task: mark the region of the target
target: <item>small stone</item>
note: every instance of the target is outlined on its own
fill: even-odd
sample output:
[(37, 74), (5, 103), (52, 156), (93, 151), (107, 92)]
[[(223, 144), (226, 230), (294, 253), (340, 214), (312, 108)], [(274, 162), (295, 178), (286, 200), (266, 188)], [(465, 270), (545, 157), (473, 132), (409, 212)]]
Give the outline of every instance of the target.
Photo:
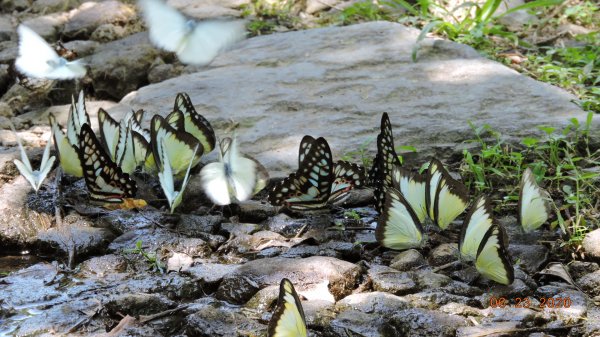
[(600, 229), (596, 229), (586, 234), (583, 240), (582, 245), (587, 257), (597, 262), (600, 262)]
[(128, 23), (136, 18), (136, 11), (132, 6), (124, 4), (118, 1), (110, 0), (102, 2), (86, 2), (76, 9), (72, 10), (69, 14), (70, 18), (64, 27), (63, 34), (70, 39), (87, 39), (93, 31), (103, 24), (112, 23)]
[(398, 254), (391, 262), (389, 267), (396, 269), (400, 271), (408, 271), (426, 264), (425, 258), (423, 256), (420, 252), (414, 249), (409, 249)]
[(0, 101), (0, 116), (5, 117), (13, 117), (14, 115), (12, 108), (6, 102)]
[(572, 261), (568, 266), (568, 270), (573, 279), (577, 280), (587, 274), (592, 273), (600, 269), (599, 264), (594, 262), (580, 261)]
[(217, 234), (221, 222), (225, 219), (221, 216), (216, 216), (210, 215), (202, 216), (190, 214), (182, 214), (177, 225), (177, 230), (186, 235), (193, 236), (197, 236), (202, 233)]
[(459, 258), (458, 245), (454, 243), (443, 243), (433, 249), (430, 254), (429, 258), (429, 263), (433, 266), (438, 266), (446, 264), (455, 261)]
[(584, 290), (588, 294), (592, 296), (596, 296), (600, 295), (600, 270), (591, 273), (586, 275), (580, 278), (577, 282), (583, 291)]
[(372, 281), (374, 290), (386, 292), (396, 295), (403, 295), (417, 291), (417, 284), (410, 273), (404, 272), (400, 272), (394, 269), (388, 267), (376, 265), (371, 267), (368, 272), (369, 276)]

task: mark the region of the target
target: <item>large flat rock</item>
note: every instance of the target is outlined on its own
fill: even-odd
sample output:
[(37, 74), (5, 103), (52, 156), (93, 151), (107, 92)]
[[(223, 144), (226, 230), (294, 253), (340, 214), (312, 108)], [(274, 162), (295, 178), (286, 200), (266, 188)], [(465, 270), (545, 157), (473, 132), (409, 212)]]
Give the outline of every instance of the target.
[(232, 120), (240, 124), (237, 133), (244, 151), (256, 157), (272, 172), (272, 176), (282, 175), (296, 167), (298, 146), (303, 135), (324, 136), (329, 141), (335, 158), (357, 149), (366, 142), (372, 141), (367, 149), (373, 155), (381, 113), (387, 110), (393, 125), (396, 145), (414, 145), (424, 161), (431, 154), (451, 155), (470, 145), (462, 143), (474, 137), (468, 121), (480, 126), (486, 123), (512, 141), (535, 134), (539, 125), (564, 126), (570, 117), (585, 118), (584, 112), (571, 102), (575, 97), (560, 89), (534, 80), (496, 62), (484, 58), (470, 47), (442, 40), (427, 39), (420, 50), (418, 63), (411, 62), (411, 51), (420, 31), (389, 22), (371, 22), (347, 27), (333, 27), (269, 35), (249, 39), (217, 58), (210, 67), (142, 88), (129, 94), (110, 112), (118, 117), (133, 108), (143, 108), (148, 111), (146, 124), (153, 113), (167, 114), (172, 107), (176, 92), (187, 91), (199, 111), (213, 123), (220, 138)]

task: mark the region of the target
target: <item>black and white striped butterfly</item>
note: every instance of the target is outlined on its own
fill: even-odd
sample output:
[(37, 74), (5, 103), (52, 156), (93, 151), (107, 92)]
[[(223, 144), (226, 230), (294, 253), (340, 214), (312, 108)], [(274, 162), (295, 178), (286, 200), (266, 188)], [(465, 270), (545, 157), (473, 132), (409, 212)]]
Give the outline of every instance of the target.
[(330, 148), (326, 140), (321, 137), (317, 139), (307, 135), (301, 140), (299, 155), (299, 166), (298, 170), (273, 187), (269, 194), (268, 200), (272, 205), (279, 206), (284, 206), (292, 210), (304, 210), (319, 209), (327, 207), (328, 202), (331, 192), (331, 187), (334, 180), (334, 167)]
[(371, 185), (374, 187), (375, 209), (380, 213), (382, 212), (385, 201), (385, 196), (388, 188), (393, 186), (393, 168), (396, 166), (400, 166), (400, 162), (395, 151), (393, 137), (392, 127), (387, 113), (383, 113), (381, 120), (380, 132), (377, 138), (377, 154), (374, 160), (372, 168), (369, 175)]
[(114, 163), (104, 149), (91, 128), (88, 124), (82, 124), (81, 129), (78, 154), (82, 165), (84, 178), (89, 191), (91, 200), (104, 203), (122, 203), (124, 198), (130, 198), (134, 197), (137, 187), (134, 181), (130, 179), (129, 174), (122, 172), (121, 168)]
[(332, 184), (329, 199), (329, 204), (336, 205), (343, 203), (347, 198), (349, 194), (347, 192), (351, 190), (351, 189), (364, 187), (366, 180), (363, 167), (357, 164), (342, 160), (338, 160), (334, 166), (334, 180)]

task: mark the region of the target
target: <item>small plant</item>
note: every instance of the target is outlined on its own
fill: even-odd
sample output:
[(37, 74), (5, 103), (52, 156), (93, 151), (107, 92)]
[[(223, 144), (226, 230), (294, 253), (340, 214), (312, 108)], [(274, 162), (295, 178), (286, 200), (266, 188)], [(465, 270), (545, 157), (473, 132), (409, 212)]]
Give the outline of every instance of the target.
[(497, 199), (512, 202), (500, 204), (500, 209), (516, 215), (514, 207), (518, 197), (518, 186), (524, 167), (529, 166), (537, 177), (543, 181), (553, 198), (556, 218), (550, 225), (560, 227), (569, 237), (562, 245), (575, 249), (589, 230), (600, 226), (600, 187), (598, 183), (600, 176), (593, 168), (600, 165), (600, 150), (592, 151), (589, 146), (589, 134), (592, 123), (593, 113), (589, 112), (584, 124), (576, 119), (571, 119), (569, 125), (562, 130), (551, 127), (538, 127), (546, 135), (540, 138), (526, 137), (521, 142), (525, 148), (521, 151), (502, 142), (501, 135), (486, 125), (479, 127), (470, 124), (476, 136), (471, 142), (477, 143), (481, 148), (480, 153), (474, 153), (468, 150), (463, 151), (462, 175), (467, 186), (478, 191), (485, 191), (504, 194), (504, 198), (496, 195)]
[(152, 268), (152, 269), (157, 271), (163, 274), (165, 266), (161, 263), (159, 258), (158, 258), (156, 253), (146, 252), (143, 248), (143, 243), (141, 239), (136, 242), (135, 248), (131, 249), (125, 249), (123, 253), (130, 254), (136, 254), (142, 256), (146, 261)]
[(370, 144), (374, 141), (374, 138), (369, 138), (360, 144), (358, 149), (354, 151), (347, 152), (341, 156), (341, 159), (347, 161), (354, 162), (359, 161), (367, 170), (371, 167), (372, 163), (372, 158), (368, 154), (367, 148), (368, 148)]
[(361, 220), (361, 216), (354, 210), (344, 211), (344, 217), (350, 219), (358, 221)]

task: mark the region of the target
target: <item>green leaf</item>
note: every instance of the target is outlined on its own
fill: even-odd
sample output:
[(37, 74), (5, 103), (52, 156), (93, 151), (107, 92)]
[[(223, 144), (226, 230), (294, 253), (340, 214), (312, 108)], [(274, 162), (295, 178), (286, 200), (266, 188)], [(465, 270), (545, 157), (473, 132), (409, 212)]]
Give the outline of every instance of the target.
[(427, 34), (434, 28), (438, 26), (443, 22), (441, 21), (431, 21), (426, 25), (422, 28), (421, 32), (418, 36), (412, 51), (412, 61), (416, 63), (417, 61), (417, 55), (420, 44), (426, 37)]
[(534, 8), (541, 7), (549, 7), (563, 3), (566, 0), (537, 0), (539, 1), (535, 1), (529, 2), (524, 4), (510, 9), (495, 18), (499, 18), (514, 12), (521, 10)]
[(410, 146), (402, 145), (396, 148), (396, 150), (411, 152), (417, 153), (417, 149), (413, 146)]
[(528, 147), (531, 147), (539, 143), (539, 141), (537, 138), (527, 137), (523, 139), (521, 143)]
[(538, 126), (538, 129), (545, 132), (548, 135), (550, 135), (557, 129), (554, 127)]

